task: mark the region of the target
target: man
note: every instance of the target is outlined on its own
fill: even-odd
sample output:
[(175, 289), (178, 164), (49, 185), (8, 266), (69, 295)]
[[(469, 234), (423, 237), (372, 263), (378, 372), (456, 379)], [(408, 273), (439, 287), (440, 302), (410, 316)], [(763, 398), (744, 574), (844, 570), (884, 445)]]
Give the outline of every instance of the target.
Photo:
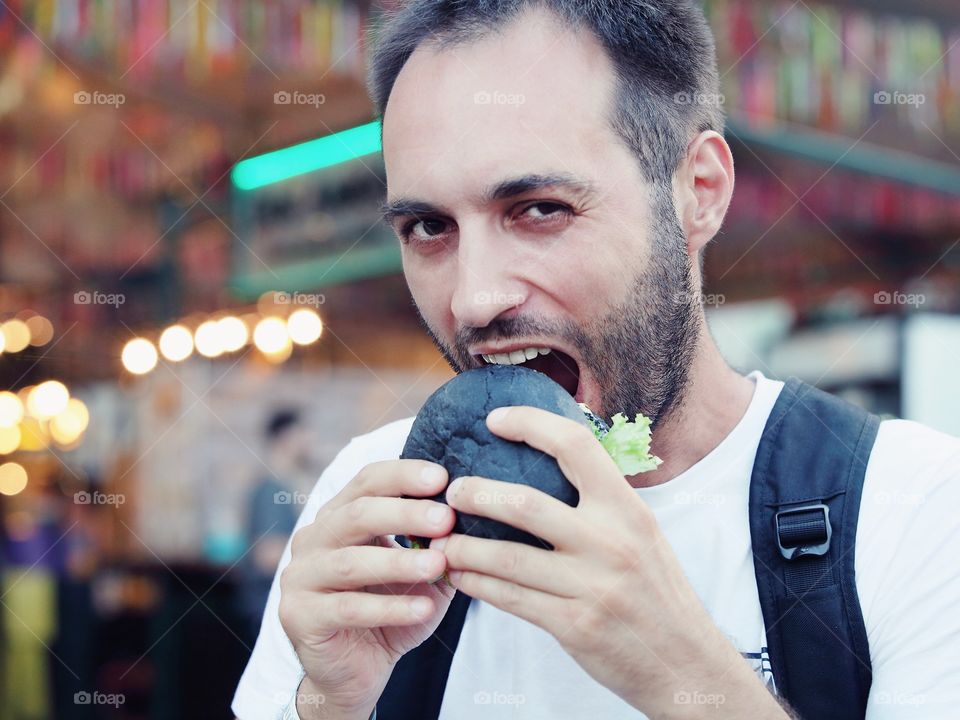
[[(383, 30), (371, 71), (372, 96), (383, 117), (383, 148), (388, 180), (386, 216), (401, 240), (405, 277), (426, 329), (457, 371), (489, 362), (519, 362), (524, 348), (549, 348), (562, 360), (554, 378), (601, 415), (643, 413), (653, 419), (653, 452), (664, 460), (658, 470), (624, 480), (583, 428), (527, 407), (487, 418), (492, 432), (533, 445), (555, 456), (582, 498), (576, 509), (526, 491), (523, 503), (479, 506), (475, 498), (504, 488), (488, 478), (466, 478), (447, 489), (450, 507), (507, 521), (554, 543), (554, 552), (451, 534), (453, 510), (427, 499), (447, 483), (442, 467), (397, 459), (412, 420), (396, 422), (352, 440), (320, 478), (274, 580), (263, 629), (232, 706), (240, 720), (274, 717), (287, 702), (286, 718), (369, 718), (398, 661), (432, 635), (450, 606), (452, 589), (431, 581), (446, 569), (455, 588), (473, 597), (443, 690), (441, 719), (501, 718), (788, 717), (764, 658), (767, 639), (752, 558), (747, 496), (758, 442), (783, 385), (756, 372), (744, 378), (725, 364), (709, 334), (699, 298), (702, 252), (721, 227), (735, 179), (717, 102), (717, 71), (711, 35), (700, 12), (681, 0), (509, 1), (411, 0)], [(881, 424), (867, 468), (856, 541), (856, 583), (870, 644), (873, 677), (868, 718), (954, 716), (960, 696), (960, 584), (955, 561), (958, 524), (952, 509), (960, 498), (960, 441), (912, 423), (890, 420)], [(433, 537), (430, 549), (411, 552), (396, 545), (391, 534)], [(890, 502), (908, 492), (923, 502)]]

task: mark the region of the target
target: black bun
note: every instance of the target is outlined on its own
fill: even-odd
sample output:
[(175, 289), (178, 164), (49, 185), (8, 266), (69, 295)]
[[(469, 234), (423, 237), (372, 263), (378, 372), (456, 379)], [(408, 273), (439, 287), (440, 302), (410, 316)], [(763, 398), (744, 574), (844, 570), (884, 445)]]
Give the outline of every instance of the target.
[[(423, 459), (445, 466), (451, 481), (462, 476), (473, 475), (528, 485), (539, 489), (571, 506), (577, 506), (579, 494), (563, 474), (554, 458), (526, 444), (505, 440), (491, 433), (486, 426), (486, 417), (493, 409), (504, 406), (526, 405), (540, 408), (591, 426), (574, 398), (546, 375), (520, 366), (489, 365), (461, 373), (433, 393), (417, 415), (401, 455), (405, 459)], [(465, 513), (458, 513), (454, 532), (478, 537), (516, 541), (536, 546), (551, 547), (548, 543), (528, 533), (496, 521)], [(496, 502), (510, 502), (510, 497), (489, 499)], [(446, 502), (442, 493), (431, 499)], [(426, 540), (417, 540), (425, 546)]]

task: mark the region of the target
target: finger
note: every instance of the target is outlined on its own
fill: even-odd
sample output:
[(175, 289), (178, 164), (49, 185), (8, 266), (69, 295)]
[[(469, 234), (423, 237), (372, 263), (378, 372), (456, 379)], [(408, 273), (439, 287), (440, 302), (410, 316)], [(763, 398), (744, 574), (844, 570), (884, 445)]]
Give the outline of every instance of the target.
[(472, 597), (483, 601), (534, 624), (551, 633), (561, 632), (563, 620), (567, 615), (569, 599), (556, 596), (512, 582), (486, 575), (469, 571), (450, 571), (449, 578), (455, 588)]
[(332, 509), (345, 505), (359, 497), (370, 496), (395, 497), (405, 496), (418, 497), (430, 497), (443, 491), (448, 479), (447, 472), (443, 466), (423, 460), (402, 459), (370, 463), (361, 470), (328, 505)]
[(622, 498), (630, 490), (616, 464), (596, 438), (589, 428), (573, 420), (542, 409), (528, 406), (515, 406), (496, 409), (488, 415), (487, 424), (491, 432), (506, 439), (525, 443), (550, 455), (556, 459), (562, 472), (584, 497)]
[(514, 542), (472, 537), (460, 534), (453, 534), (434, 543), (432, 547), (439, 545), (444, 555), (449, 570), (475, 572), (519, 584), (554, 595), (571, 598), (576, 596), (576, 591), (581, 579), (571, 559), (558, 552), (541, 549)]
[(320, 524), (320, 538), (318, 542), (320, 547), (342, 547), (365, 544), (376, 536), (401, 534), (433, 538), (448, 534), (452, 528), (455, 520), (454, 512), (446, 505), (432, 500), (368, 496), (357, 498), (334, 512), (317, 517), (316, 523)]
[(330, 634), (346, 628), (369, 628), (410, 625), (422, 622), (433, 612), (435, 606), (431, 598), (419, 595), (382, 595), (370, 593), (348, 591), (311, 596), (312, 603), (308, 600), (305, 612), (316, 621), (313, 633)]
[(448, 486), (446, 495), (447, 503), (456, 510), (500, 521), (518, 529), (525, 530), (559, 548), (567, 547), (578, 542), (582, 523), (574, 508), (540, 490), (521, 483), (509, 482), (474, 476), (465, 476), (456, 479)]
[(412, 585), (433, 580), (440, 576), (446, 568), (446, 559), (443, 554), (434, 550), (420, 550), (394, 549), (366, 546), (354, 546), (331, 551), (316, 552), (304, 558), (292, 572), (299, 586), (312, 590), (351, 590), (365, 588), (369, 586), (391, 584)]

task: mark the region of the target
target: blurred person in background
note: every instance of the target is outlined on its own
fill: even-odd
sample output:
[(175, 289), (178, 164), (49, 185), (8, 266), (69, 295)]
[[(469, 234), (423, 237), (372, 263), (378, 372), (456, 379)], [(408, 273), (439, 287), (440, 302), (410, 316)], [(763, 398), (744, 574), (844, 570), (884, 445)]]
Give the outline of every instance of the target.
[(310, 479), (309, 436), (298, 411), (291, 409), (279, 409), (271, 415), (264, 429), (266, 455), (264, 460), (271, 474), (259, 477), (250, 493), (247, 504), (246, 547), (250, 548), (242, 564), (241, 613), (246, 619), (251, 640), (256, 637), (272, 580), (286, 544), (302, 508), (305, 487)]

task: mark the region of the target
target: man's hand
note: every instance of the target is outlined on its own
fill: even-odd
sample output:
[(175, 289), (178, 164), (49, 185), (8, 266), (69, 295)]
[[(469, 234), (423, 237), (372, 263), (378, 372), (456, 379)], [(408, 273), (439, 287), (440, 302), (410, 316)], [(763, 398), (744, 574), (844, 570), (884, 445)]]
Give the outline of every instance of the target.
[[(530, 486), (478, 477), (461, 477), (449, 486), (446, 498), (453, 509), (499, 520), (551, 542), (554, 552), (512, 542), (451, 535), (431, 544), (445, 553), (452, 583), (461, 591), (544, 628), (597, 681), (652, 718), (674, 717), (788, 718), (778, 704), (706, 612), (645, 502), (635, 493), (590, 430), (569, 419), (530, 406), (496, 410), (487, 419), (489, 430), (508, 440), (524, 442), (556, 458), (563, 473), (579, 491), (580, 501), (575, 509)], [(684, 702), (694, 695), (717, 700), (709, 705)]]
[(444, 467), (415, 459), (373, 463), (365, 467), (338, 495), (320, 509), (314, 522), (298, 531), (291, 541), (291, 561), (281, 575), (280, 621), (307, 673), (296, 699), (301, 718), (368, 718), (400, 657), (430, 636), (439, 624), (455, 592), (444, 583), (430, 584), (445, 571), (445, 555), (433, 549), (413, 551), (400, 547), (389, 535), (401, 534), (435, 538), (451, 533), (455, 514), (445, 505), (425, 498), (439, 493), (448, 481)]

